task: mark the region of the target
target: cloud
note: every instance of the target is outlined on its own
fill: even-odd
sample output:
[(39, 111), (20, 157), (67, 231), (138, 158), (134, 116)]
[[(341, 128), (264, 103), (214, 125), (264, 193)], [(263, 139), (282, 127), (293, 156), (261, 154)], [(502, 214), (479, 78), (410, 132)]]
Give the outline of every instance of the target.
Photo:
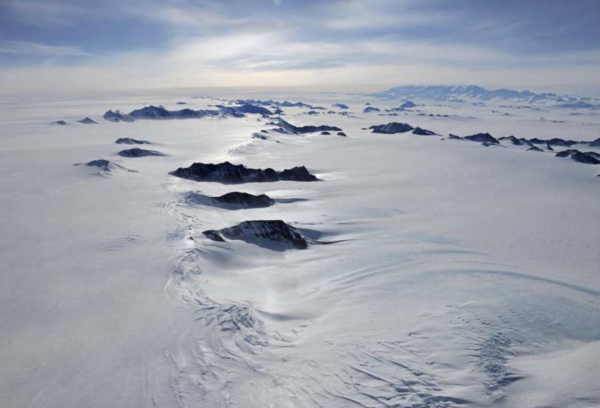
[[(243, 33), (239, 34), (190, 37), (169, 46), (167, 52), (134, 52), (113, 56), (92, 56), (84, 64), (64, 66), (57, 63), (0, 71), (0, 82), (5, 83), (4, 92), (55, 90), (87, 91), (97, 89), (143, 89), (167, 87), (256, 86), (341, 86), (354, 90), (366, 85), (372, 91), (400, 84), (468, 84), (475, 83), (486, 86), (510, 86), (543, 90), (549, 85), (582, 86), (589, 84), (600, 87), (600, 78), (594, 74), (600, 62), (600, 53), (577, 52), (539, 58), (534, 65), (527, 57), (490, 50), (478, 46), (438, 44), (434, 42), (399, 40), (393, 37), (349, 43), (331, 42), (306, 42), (294, 40), (293, 34), (281, 35), (266, 32), (252, 35)], [(67, 53), (78, 51), (62, 50)]]
[(47, 27), (72, 24), (71, 18), (75, 15), (84, 13), (90, 9), (74, 2), (46, 0), (48, 1), (30, 0), (6, 0), (4, 6), (5, 10), (10, 10), (20, 20), (25, 23), (36, 26)]
[[(453, 83), (478, 83), (482, 85), (525, 86), (525, 79), (539, 84), (543, 78), (549, 84), (596, 84), (600, 80), (591, 68), (600, 64), (600, 44), (587, 41), (565, 48), (556, 36), (578, 38), (578, 29), (594, 34), (584, 17), (579, 18), (554, 0), (548, 0), (548, 10), (513, 0), (480, 2), (469, 0), (434, 0), (426, 1), (404, 0), (284, 1), (276, 5), (270, 0), (232, 0), (226, 1), (194, 0), (110, 0), (84, 7), (77, 0), (9, 1), (10, 8), (28, 19), (49, 18), (54, 27), (4, 28), (6, 41), (0, 46), (5, 62), (0, 78), (21, 78), (25, 84), (29, 76), (48, 80), (39, 86), (61, 88), (69, 86), (50, 76), (55, 73), (81, 86), (143, 87), (147, 83), (165, 86), (230, 86), (291, 85), (335, 83), (349, 85), (362, 84), (439, 83), (442, 78)], [(568, 17), (562, 24), (555, 16), (561, 12)], [(26, 31), (31, 38), (10, 38)], [(102, 85), (93, 76), (106, 79)], [(507, 82), (498, 84), (499, 77)], [(18, 62), (6, 64), (12, 58)]]
[(367, 2), (362, 0), (349, 0), (341, 2), (326, 3), (323, 10), (327, 17), (324, 21), (325, 26), (332, 29), (345, 30), (368, 29), (379, 31), (393, 29), (412, 29), (420, 27), (427, 27), (446, 22), (452, 18), (451, 13), (440, 13), (433, 8), (424, 10), (415, 8), (415, 2), (410, 0), (399, 0), (395, 1), (385, 0), (371, 0)]
[(92, 54), (83, 51), (76, 47), (72, 46), (49, 45), (23, 41), (6, 41), (0, 44), (0, 53), (5, 54), (16, 54), (30, 56), (55, 57), (86, 57)]

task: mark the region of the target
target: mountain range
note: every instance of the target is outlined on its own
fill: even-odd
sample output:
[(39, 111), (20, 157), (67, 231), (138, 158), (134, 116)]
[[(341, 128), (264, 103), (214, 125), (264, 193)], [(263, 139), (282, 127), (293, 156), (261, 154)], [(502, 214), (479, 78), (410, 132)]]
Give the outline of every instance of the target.
[(488, 89), (478, 86), (473, 85), (463, 86), (451, 86), (436, 85), (432, 86), (404, 86), (396, 87), (380, 92), (369, 94), (371, 96), (386, 100), (405, 99), (425, 99), (443, 101), (466, 102), (509, 101), (513, 102), (530, 103), (553, 104), (558, 108), (583, 109), (596, 109), (600, 108), (600, 100), (587, 97), (579, 97), (560, 95), (553, 93), (537, 93), (527, 90), (521, 91), (503, 88), (497, 89)]

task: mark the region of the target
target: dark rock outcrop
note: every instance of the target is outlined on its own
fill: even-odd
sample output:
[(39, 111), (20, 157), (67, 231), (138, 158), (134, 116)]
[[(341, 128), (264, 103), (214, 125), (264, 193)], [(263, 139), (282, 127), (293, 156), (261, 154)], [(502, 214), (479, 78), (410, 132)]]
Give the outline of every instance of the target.
[(209, 116), (219, 116), (220, 114), (224, 116), (243, 116), (243, 114), (235, 111), (213, 110), (193, 110), (188, 108), (176, 111), (170, 111), (161, 106), (160, 107), (152, 106), (148, 106), (128, 113), (129, 118), (136, 120), (142, 119), (149, 120), (189, 119), (197, 119)]
[(463, 139), (471, 141), (496, 145), (496, 144), (500, 144), (498, 140), (488, 133), (479, 133), (477, 134), (463, 137)]
[(321, 131), (321, 135), (331, 135), (331, 133), (326, 131), (323, 131), (322, 133)]
[(307, 125), (309, 126), (295, 126), (284, 120), (279, 117), (273, 124), (278, 126), (286, 132), (296, 134), (301, 134), (318, 132), (327, 131), (340, 131), (343, 130), (337, 127), (325, 125), (317, 126)]
[(53, 124), (58, 125), (64, 126), (67, 125), (67, 122), (63, 120), (61, 120), (53, 122)]
[(451, 116), (447, 114), (433, 114), (419, 113), (417, 116), (438, 117), (447, 118), (448, 118)]
[(592, 147), (600, 147), (600, 138), (597, 139), (593, 141), (588, 143), (589, 146)]
[(240, 240), (267, 248), (276, 250), (297, 249), (306, 249), (308, 246), (308, 241), (296, 228), (280, 220), (259, 220), (255, 221), (245, 221), (235, 226), (218, 230), (210, 230), (202, 232), (208, 238), (222, 243), (223, 237), (232, 240)]
[(147, 150), (138, 148), (133, 148), (131, 149), (123, 150), (118, 153), (119, 156), (133, 158), (143, 157), (150, 156), (164, 156), (164, 154), (160, 152), (151, 150)]
[(558, 138), (549, 139), (545, 139), (533, 138), (532, 139), (528, 139), (528, 142), (532, 144), (543, 144), (551, 146), (566, 147), (571, 147), (572, 145), (580, 143), (580, 142), (572, 140), (566, 140)]
[(543, 152), (543, 150), (538, 147), (534, 145), (530, 145), (532, 146), (526, 151), (530, 151)]
[(572, 103), (567, 103), (554, 105), (555, 108), (572, 109), (593, 109), (597, 107), (597, 105), (595, 105), (585, 102), (581, 101), (576, 102)]
[(105, 120), (116, 122), (132, 122), (136, 120), (161, 120), (184, 119), (198, 119), (206, 117), (234, 117), (238, 118), (243, 117), (247, 114), (254, 114), (269, 115), (273, 113), (265, 108), (248, 104), (244, 104), (240, 106), (231, 106), (217, 105), (218, 109), (210, 110), (193, 110), (188, 108), (180, 110), (170, 111), (161, 106), (147, 106), (143, 108), (135, 110), (127, 114), (117, 111), (115, 112), (111, 110), (107, 111), (103, 116)]
[(241, 118), (245, 116), (245, 114), (239, 111), (234, 107), (229, 107), (221, 105), (216, 105), (219, 109), (220, 114), (225, 117), (228, 117)]
[(347, 135), (343, 132), (339, 132), (338, 131), (337, 136), (347, 137)]
[(600, 164), (600, 154), (593, 152), (582, 152), (578, 150), (574, 149), (565, 150), (560, 152), (555, 155), (555, 157), (570, 157), (571, 159), (580, 163), (597, 165)]
[(266, 100), (246, 99), (238, 99), (231, 102), (238, 104), (250, 104), (256, 106), (277, 106), (279, 103), (275, 101), (271, 100)]
[(140, 140), (132, 138), (120, 138), (115, 141), (116, 144), (137, 145), (136, 144), (140, 145), (145, 144), (151, 144), (151, 142), (144, 140)]
[(225, 241), (221, 235), (219, 235), (219, 232), (215, 230), (208, 230), (203, 232), (203, 234), (209, 239), (218, 242), (225, 242)]
[[(134, 119), (156, 119), (154, 120), (163, 119), (172, 119), (174, 114), (163, 107), (148, 106), (143, 108), (132, 111), (129, 116)], [(194, 112), (188, 109), (184, 109), (184, 111)]]
[(280, 180), (287, 181), (318, 181), (319, 179), (315, 176), (310, 173), (304, 166), (298, 166), (290, 169), (286, 169), (279, 173)]
[(334, 107), (336, 107), (340, 109), (349, 109), (349, 106), (341, 103), (335, 103), (331, 105)]
[(274, 200), (265, 194), (257, 195), (241, 192), (231, 192), (218, 197), (211, 198), (217, 203), (226, 206), (231, 206), (243, 208), (263, 208), (268, 207), (274, 204)]
[[(110, 171), (111, 163), (110, 161), (103, 159), (96, 159), (98, 160), (93, 160), (87, 163), (84, 164), (91, 167), (97, 167), (104, 171)], [(75, 165), (80, 165), (84, 163), (79, 163)]]
[(116, 111), (108, 110), (103, 116), (104, 119), (108, 121), (115, 122), (133, 122), (134, 120), (128, 115), (124, 114), (118, 110)]
[(501, 141), (508, 140), (514, 145), (523, 145), (523, 141), (511, 135), (511, 136), (497, 138)]
[(380, 112), (380, 109), (375, 107), (369, 106), (363, 110), (363, 113), (378, 112)]
[(220, 105), (215, 106), (221, 109), (233, 109), (237, 112), (244, 114), (251, 114), (270, 115), (274, 114), (268, 109), (260, 106), (256, 106), (248, 103), (246, 103), (239, 106), (227, 107)]
[(448, 139), (459, 140), (463, 140), (482, 143), (482, 145), (487, 146), (499, 145), (500, 143), (499, 141), (488, 133), (478, 133), (478, 134), (467, 136), (461, 137), (456, 135), (450, 134)]
[(195, 205), (198, 204), (202, 205), (217, 207), (230, 210), (236, 210), (256, 208), (265, 208), (274, 205), (276, 201), (264, 194), (258, 195), (254, 195), (242, 192), (231, 192), (218, 197), (213, 197), (207, 196), (199, 192), (187, 192), (183, 194), (184, 202)]
[(372, 133), (391, 134), (399, 133), (403, 133), (414, 130), (415, 128), (408, 124), (404, 123), (393, 122), (383, 125), (378, 125), (372, 126), (368, 129), (373, 129)]
[(416, 135), (422, 135), (427, 136), (432, 135), (436, 135), (436, 133), (432, 131), (420, 128), (421, 127), (416, 127), (413, 131), (412, 133)]
[(565, 157), (569, 157), (573, 154), (579, 152), (578, 150), (574, 149), (569, 149), (557, 153), (555, 156), (555, 157), (559, 157), (563, 158)]
[(304, 102), (298, 102), (294, 103), (287, 101), (283, 101), (285, 102), (279, 103), (279, 106), (286, 107), (294, 107), (303, 108), (314, 109), (314, 107), (308, 104), (302, 103)]
[(95, 167), (99, 168), (103, 172), (107, 173), (116, 170), (123, 170), (129, 172), (135, 173), (135, 170), (131, 170), (119, 165), (109, 161), (105, 159), (99, 159), (84, 163), (77, 163), (73, 166), (81, 166), (83, 165), (91, 167)]
[(88, 117), (87, 117), (83, 119), (78, 121), (79, 123), (86, 124), (97, 124), (97, 122), (92, 119)]
[(277, 172), (271, 168), (263, 169), (256, 169), (248, 168), (243, 165), (235, 165), (228, 162), (217, 164), (194, 163), (189, 168), (180, 168), (170, 174), (183, 178), (198, 181), (218, 182), (229, 184), (235, 184), (255, 182), (296, 181), (318, 181), (317, 177), (313, 175), (303, 166), (285, 170), (281, 172)]

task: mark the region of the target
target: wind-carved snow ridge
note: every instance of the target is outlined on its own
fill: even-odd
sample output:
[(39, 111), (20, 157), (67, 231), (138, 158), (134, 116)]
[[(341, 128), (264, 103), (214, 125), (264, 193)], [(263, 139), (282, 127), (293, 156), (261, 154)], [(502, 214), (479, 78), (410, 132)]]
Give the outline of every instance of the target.
[[(176, 395), (180, 406), (212, 406), (219, 407), (230, 406), (233, 397), (232, 392), (238, 379), (269, 375), (259, 360), (261, 355), (268, 353), (270, 348), (285, 344), (286, 340), (275, 333), (268, 333), (264, 323), (250, 306), (236, 303), (220, 303), (210, 298), (201, 287), (202, 275), (200, 260), (204, 254), (203, 250), (197, 247), (183, 249), (176, 262), (165, 290), (177, 302), (193, 311), (196, 321), (189, 339), (181, 344), (177, 350), (168, 350), (165, 355), (172, 367), (171, 376), (171, 389)], [(184, 213), (176, 206), (171, 208), (174, 215), (185, 223), (183, 229), (189, 232), (196, 228), (198, 221), (193, 217)], [(246, 400), (252, 400), (253, 396), (248, 396)]]
[[(279, 362), (274, 354), (279, 349), (293, 347), (293, 339), (270, 331), (250, 306), (232, 303), (223, 304), (213, 301), (197, 284), (202, 273), (198, 265), (202, 252), (199, 248), (185, 250), (177, 263), (166, 289), (178, 302), (194, 311), (197, 323), (192, 341), (186, 344), (189, 349), (178, 349), (177, 354), (167, 351), (166, 356), (173, 366), (171, 384), (181, 406), (239, 406), (244, 403), (249, 406), (314, 407), (417, 407), (448, 408), (461, 406), (469, 401), (445, 392), (442, 378), (427, 371), (428, 365), (419, 351), (419, 334), (415, 334), (415, 341), (373, 341), (349, 347), (332, 347), (331, 360), (324, 361), (314, 360), (308, 357), (297, 360), (289, 367), (285, 358)], [(487, 355), (475, 360), (489, 367), (496, 361), (502, 362), (502, 355), (494, 356), (492, 347), (488, 347)]]
[[(293, 350), (306, 322), (285, 336), (271, 329), (262, 317), (267, 315), (242, 302), (217, 302), (202, 287), (203, 278), (202, 259), (207, 256), (215, 244), (188, 240), (201, 228), (201, 222), (186, 211), (184, 206), (170, 206), (170, 213), (182, 224), (177, 228), (184, 243), (165, 290), (180, 304), (194, 312), (195, 323), (189, 336), (176, 350), (169, 350), (164, 354), (171, 365), (171, 386), (181, 406), (211, 406), (343, 407), (421, 407), (444, 408), (457, 407), (469, 402), (453, 392), (447, 392), (445, 382), (431, 367), (423, 351), (423, 339), (441, 334), (438, 330), (430, 333), (425, 329), (412, 337), (395, 341), (373, 339), (356, 344), (333, 344), (325, 340), (323, 346), (328, 355), (327, 359), (302, 355), (289, 357), (280, 351)], [(295, 238), (306, 242), (297, 230), (280, 221), (247, 223), (215, 233), (239, 240), (266, 232), (263, 227), (274, 226), (276, 240), (282, 227)], [(489, 358), (475, 360), (471, 367), (476, 368), (479, 361), (494, 361)], [(441, 320), (449, 318), (441, 315)]]

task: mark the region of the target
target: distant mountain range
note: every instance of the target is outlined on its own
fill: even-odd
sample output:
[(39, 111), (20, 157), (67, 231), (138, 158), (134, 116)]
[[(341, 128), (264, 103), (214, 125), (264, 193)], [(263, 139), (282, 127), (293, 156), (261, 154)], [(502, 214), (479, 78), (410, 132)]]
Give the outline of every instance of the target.
[(508, 101), (514, 102), (552, 104), (558, 108), (583, 109), (596, 109), (600, 108), (600, 100), (586, 97), (576, 97), (554, 94), (556, 93), (537, 93), (526, 90), (520, 91), (502, 88), (492, 90), (477, 86), (472, 85), (468, 86), (403, 86), (392, 88), (386, 91), (374, 93), (369, 95), (385, 100), (408, 99), (424, 99), (444, 101), (465, 102)]

